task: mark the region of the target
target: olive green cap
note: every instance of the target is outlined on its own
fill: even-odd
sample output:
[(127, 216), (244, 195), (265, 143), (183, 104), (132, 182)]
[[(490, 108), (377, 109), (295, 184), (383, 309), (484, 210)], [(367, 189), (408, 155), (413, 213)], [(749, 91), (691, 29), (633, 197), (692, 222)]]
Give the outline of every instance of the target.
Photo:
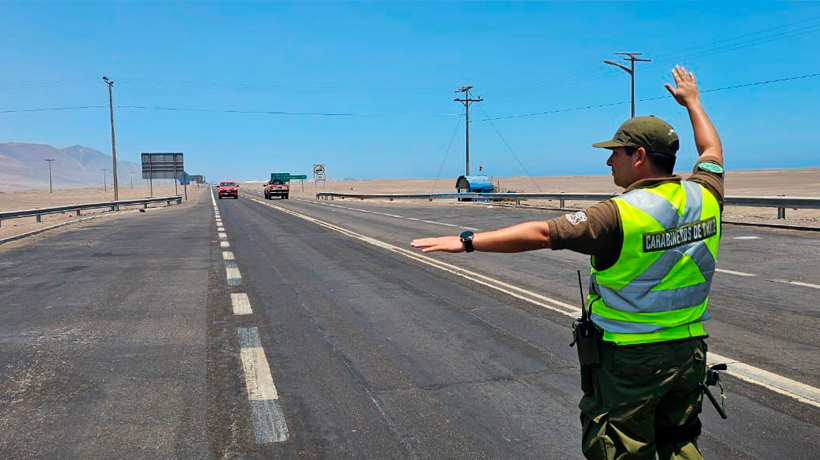
[(679, 148), (679, 138), (676, 132), (670, 124), (660, 119), (650, 115), (650, 116), (637, 117), (629, 119), (621, 125), (611, 140), (592, 144), (593, 147), (610, 149), (618, 147), (630, 147), (635, 148), (644, 147), (648, 152), (671, 156), (675, 156)]

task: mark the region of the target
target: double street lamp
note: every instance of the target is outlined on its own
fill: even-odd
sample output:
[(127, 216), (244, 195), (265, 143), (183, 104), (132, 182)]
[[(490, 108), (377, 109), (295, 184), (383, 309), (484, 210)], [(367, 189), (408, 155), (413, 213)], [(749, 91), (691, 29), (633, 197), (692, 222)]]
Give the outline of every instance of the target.
[(621, 56), (627, 56), (622, 59), (630, 62), (630, 67), (627, 67), (619, 63), (608, 60), (602, 61), (606, 64), (620, 68), (629, 74), (631, 78), (631, 117), (634, 118), (636, 114), (635, 109), (635, 62), (651, 62), (651, 60), (639, 58), (643, 53), (639, 53), (622, 52), (614, 54)]

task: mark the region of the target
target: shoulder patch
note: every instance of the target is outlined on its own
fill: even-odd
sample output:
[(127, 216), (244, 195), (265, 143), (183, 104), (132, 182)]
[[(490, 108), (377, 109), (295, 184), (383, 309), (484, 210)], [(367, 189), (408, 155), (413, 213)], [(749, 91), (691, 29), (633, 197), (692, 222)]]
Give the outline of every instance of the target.
[(587, 217), (584, 211), (580, 211), (573, 214), (566, 214), (565, 217), (571, 224), (575, 226), (587, 220)]
[(724, 168), (714, 163), (708, 162), (704, 162), (699, 164), (698, 165), (698, 169), (718, 174), (724, 174)]

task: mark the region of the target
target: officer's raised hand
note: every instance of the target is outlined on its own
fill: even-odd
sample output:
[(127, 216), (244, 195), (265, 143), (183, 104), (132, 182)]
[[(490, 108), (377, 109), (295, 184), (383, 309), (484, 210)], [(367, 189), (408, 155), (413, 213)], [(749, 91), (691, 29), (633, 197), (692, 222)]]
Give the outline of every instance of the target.
[(465, 232), (458, 236), (450, 236), (416, 239), (411, 242), (412, 248), (420, 248), (425, 253), (438, 251), (455, 253), (473, 251), (511, 253), (542, 249), (551, 247), (551, 240), (547, 221), (537, 221), (524, 223), (493, 231), (473, 234), (473, 232)]
[(680, 65), (676, 65), (671, 72), (676, 84), (676, 89), (669, 84), (665, 84), (665, 87), (680, 105), (688, 107), (692, 104), (699, 103), (699, 94), (695, 75)]

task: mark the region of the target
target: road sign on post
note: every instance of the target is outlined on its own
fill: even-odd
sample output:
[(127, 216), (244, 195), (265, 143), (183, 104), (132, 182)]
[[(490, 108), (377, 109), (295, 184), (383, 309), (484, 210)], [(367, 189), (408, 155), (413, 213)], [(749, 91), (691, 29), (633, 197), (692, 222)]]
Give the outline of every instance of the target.
[(183, 153), (142, 153), (141, 157), (142, 161), (142, 178), (150, 180), (151, 196), (153, 196), (153, 179), (177, 179), (179, 174), (184, 172), (183, 157)]
[(291, 180), (303, 180), (307, 179), (307, 176), (305, 175), (290, 175), (289, 178)]
[(326, 172), (325, 165), (323, 164), (314, 164), (313, 167), (313, 172), (314, 180), (317, 181), (326, 181)]

